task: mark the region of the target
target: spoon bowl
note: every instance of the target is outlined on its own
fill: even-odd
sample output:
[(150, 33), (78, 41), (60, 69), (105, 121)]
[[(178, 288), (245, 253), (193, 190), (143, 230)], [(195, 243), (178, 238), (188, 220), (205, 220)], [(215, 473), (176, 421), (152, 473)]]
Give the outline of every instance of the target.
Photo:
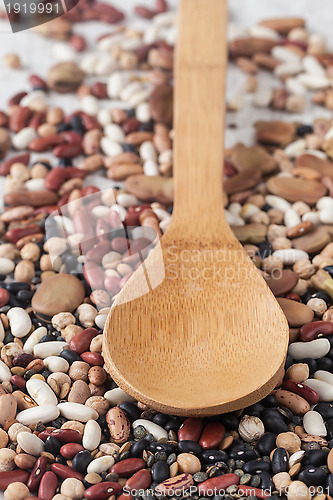
[(289, 331), (285, 316), (263, 278), (231, 231), (224, 216), (223, 180), (224, 80), (226, 65), (226, 2), (222, 0), (181, 0), (179, 35), (176, 59), (174, 177), (175, 202), (172, 219), (169, 228), (153, 251), (120, 291), (107, 319), (104, 330), (103, 352), (106, 365), (113, 379), (128, 393), (156, 410), (177, 415), (205, 416), (232, 411), (252, 404), (264, 397), (273, 389), (281, 376), (288, 345)]

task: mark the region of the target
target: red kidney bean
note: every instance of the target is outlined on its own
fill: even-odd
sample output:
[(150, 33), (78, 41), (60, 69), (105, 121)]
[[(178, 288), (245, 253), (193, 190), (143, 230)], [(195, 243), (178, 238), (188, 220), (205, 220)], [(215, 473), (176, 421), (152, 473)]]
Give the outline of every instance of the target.
[(84, 264), (83, 269), (83, 273), (86, 280), (88, 282), (92, 289), (96, 290), (100, 289), (104, 289), (104, 274), (103, 270), (94, 263), (89, 261)]
[(81, 144), (75, 143), (66, 143), (61, 145), (57, 146), (53, 149), (53, 155), (58, 158), (68, 158), (70, 159), (75, 157), (81, 154), (82, 152), (82, 148)]
[(34, 211), (34, 216), (41, 214), (44, 214), (49, 215), (58, 209), (57, 205), (49, 205), (51, 206), (47, 206), (41, 207), (39, 208)]
[(72, 460), (77, 453), (84, 450), (84, 448), (81, 444), (77, 443), (67, 443), (60, 448), (60, 452), (63, 457), (67, 459)]
[(162, 13), (167, 11), (168, 9), (168, 4), (166, 0), (156, 0), (156, 9), (155, 9), (157, 13)]
[(111, 229), (107, 221), (101, 218), (97, 220), (96, 225), (96, 234), (101, 241), (106, 241), (110, 232), (110, 228)]
[(140, 46), (135, 52), (138, 59), (138, 62), (143, 62), (147, 60), (148, 54), (151, 48), (156, 48), (156, 44), (154, 43), (150, 43), (152, 44), (145, 44)]
[(85, 50), (86, 48), (86, 42), (84, 38), (80, 35), (73, 35), (69, 38), (69, 42), (72, 47), (78, 52), (81, 52)]
[(94, 338), (98, 335), (98, 331), (94, 328), (90, 327), (76, 334), (70, 341), (70, 350), (79, 354), (83, 353), (84, 352), (89, 351), (90, 344), (93, 338)]
[(302, 326), (299, 332), (300, 339), (303, 341), (311, 341), (319, 337), (333, 334), (333, 323), (328, 321), (313, 321), (315, 322), (308, 323)]
[(101, 263), (103, 256), (111, 250), (111, 245), (109, 241), (101, 241), (96, 245), (92, 248), (86, 252), (86, 257), (88, 261), (90, 261), (94, 262), (98, 264)]
[(15, 243), (22, 238), (28, 235), (42, 233), (42, 229), (37, 225), (36, 224), (32, 224), (30, 225), (25, 227), (19, 228), (15, 228), (10, 230), (5, 233), (5, 236), (8, 241), (12, 243)]
[(36, 111), (30, 120), (28, 124), (28, 126), (37, 130), (40, 125), (44, 123), (45, 123), (45, 116), (46, 116), (45, 112), (40, 111)]
[(134, 132), (138, 130), (140, 126), (140, 122), (134, 117), (127, 119), (122, 125), (122, 128), (125, 134), (130, 134), (128, 133)]
[(0, 472), (0, 490), (4, 490), (13, 482), (21, 482), (25, 484), (26, 484), (29, 478), (30, 474), (28, 471), (20, 469), (16, 469), (12, 471), (10, 471)]
[(13, 375), (11, 378), (11, 383), (20, 389), (24, 390), (26, 386), (26, 380), (22, 377), (18, 375)]
[(111, 209), (108, 215), (108, 218), (111, 228), (115, 229), (123, 226), (120, 215), (116, 211), (112, 210)]
[(87, 500), (107, 500), (111, 495), (116, 495), (120, 492), (122, 488), (120, 484), (113, 482), (107, 481), (96, 484), (92, 486), (86, 490), (84, 495)]
[(235, 474), (231, 473), (227, 473), (227, 474), (209, 479), (203, 482), (198, 485), (198, 491), (199, 495), (205, 496), (207, 491), (211, 490), (224, 490), (232, 485), (238, 485), (240, 480), (239, 476)]
[(43, 476), (40, 483), (38, 493), (38, 497), (39, 497), (43, 500), (52, 500), (52, 499), (55, 495), (58, 484), (58, 479), (55, 473), (51, 471), (47, 471)]
[(60, 206), (60, 208), (64, 206), (69, 202), (70, 192), (68, 192), (68, 193), (61, 197), (58, 202), (57, 204), (57, 208), (59, 208)]
[(9, 106), (18, 105), (23, 98), (24, 97), (27, 95), (27, 92), (23, 91), (16, 94), (12, 97), (10, 98), (9, 103), (8, 101)]
[(186, 440), (190, 440), (198, 442), (199, 439), (201, 435), (203, 427), (202, 421), (199, 419), (191, 418), (187, 418), (184, 422), (182, 426), (180, 428), (178, 432), (178, 441)]
[(46, 137), (40, 137), (31, 141), (28, 146), (31, 151), (39, 152), (43, 152), (48, 150), (55, 146), (56, 145), (62, 144), (64, 142), (63, 138), (59, 135), (54, 134)]
[(47, 190), (40, 191), (21, 191), (13, 192), (5, 194), (4, 198), (5, 204), (12, 207), (14, 206), (29, 205), (33, 207), (38, 207), (50, 204), (57, 203), (58, 199), (57, 194)]
[(109, 470), (110, 473), (115, 473), (122, 477), (130, 477), (136, 472), (146, 467), (146, 463), (143, 459), (137, 458), (129, 458), (120, 461), (114, 464)]
[(51, 470), (58, 476), (63, 479), (72, 478), (78, 479), (79, 481), (83, 481), (84, 477), (82, 474), (67, 466), (59, 463), (53, 463), (51, 466)]
[(47, 429), (39, 433), (38, 437), (44, 441), (51, 435), (57, 438), (60, 442), (64, 444), (71, 443), (77, 443), (81, 441), (81, 436), (79, 432), (73, 429)]
[(149, 488), (150, 485), (152, 481), (151, 474), (147, 469), (142, 469), (137, 472), (130, 478), (127, 480), (124, 486), (124, 490), (127, 489), (127, 491), (134, 490), (145, 489)]
[(238, 494), (243, 497), (252, 496), (254, 496), (262, 500), (266, 498), (270, 497), (270, 493), (267, 491), (262, 489), (250, 487), (250, 486), (249, 486), (242, 485), (238, 486)]
[(121, 278), (116, 276), (106, 276), (104, 280), (104, 285), (105, 289), (113, 295), (116, 295), (120, 290), (121, 289), (120, 284)]
[(90, 213), (85, 207), (81, 207), (80, 209), (76, 210), (73, 216), (73, 222), (75, 230), (78, 233), (83, 234), (86, 240), (95, 236), (94, 231), (94, 222)]
[(19, 108), (13, 111), (9, 118), (9, 127), (11, 131), (15, 133), (18, 132), (25, 127), (26, 127), (30, 119), (34, 112), (27, 107), (19, 107)]
[(130, 246), (130, 243), (128, 239), (120, 237), (114, 237), (111, 242), (111, 249), (119, 253), (123, 253), (128, 250), (129, 250)]
[(27, 484), (28, 487), (31, 492), (36, 491), (41, 481), (42, 477), (46, 471), (47, 466), (48, 462), (46, 458), (47, 457), (40, 456), (36, 461), (29, 478)]
[(68, 180), (74, 178), (79, 178), (84, 179), (87, 173), (83, 171), (74, 167), (68, 167), (64, 168), (58, 167), (54, 167), (48, 173), (45, 178), (45, 188), (50, 190), (55, 191), (59, 190), (62, 184)]
[(82, 142), (82, 138), (80, 134), (74, 131), (65, 131), (60, 134), (66, 143), (70, 143), (72, 144), (77, 143), (81, 143)]
[(223, 172), (225, 176), (230, 177), (234, 176), (237, 172), (237, 171), (235, 168), (229, 161), (225, 160), (224, 163), (224, 170)]
[(81, 354), (81, 358), (86, 362), (92, 366), (103, 366), (104, 364), (104, 360), (101, 354), (93, 352), (85, 352)]
[(286, 380), (283, 382), (282, 389), (295, 393), (293, 394), (297, 394), (303, 398), (311, 405), (317, 404), (319, 400), (319, 396), (318, 395), (314, 390), (307, 386), (301, 383), (299, 383), (293, 380)]
[(200, 438), (199, 443), (205, 450), (217, 448), (220, 444), (225, 434), (225, 428), (223, 424), (218, 422), (209, 422), (205, 427)]
[(80, 116), (84, 127), (85, 128), (87, 132), (88, 131), (95, 128), (97, 129), (101, 129), (101, 125), (100, 124), (96, 118), (92, 116), (87, 114), (88, 113), (81, 112)]
[(81, 195), (82, 197), (87, 196), (100, 192), (100, 189), (94, 186), (85, 186), (85, 187), (81, 189)]
[(96, 82), (92, 85), (91, 89), (92, 95), (99, 99), (103, 99), (107, 98), (107, 87), (105, 83), (100, 82)]
[(22, 153), (24, 154), (17, 155), (3, 162), (0, 167), (0, 174), (1, 176), (5, 176), (10, 174), (10, 169), (13, 164), (19, 162), (17, 163), (22, 163), (26, 165), (28, 165), (30, 160), (30, 153)]
[(141, 213), (145, 210), (149, 208), (150, 209), (151, 208), (149, 204), (142, 204), (144, 205), (130, 207), (129, 206), (128, 211), (125, 219), (124, 222), (126, 226), (135, 226), (139, 225), (139, 217)]
[(37, 75), (33, 74), (29, 76), (28, 80), (30, 84), (33, 88), (44, 89), (48, 88), (47, 87), (46, 81)]
[(0, 307), (1, 307), (5, 306), (8, 302), (10, 298), (10, 294), (9, 293), (6, 289), (2, 288), (0, 290)]
[(286, 295), (285, 298), (299, 302), (301, 302), (301, 299), (299, 295), (294, 293), (290, 293)]
[(6, 113), (2, 111), (0, 111), (0, 126), (3, 127), (7, 127), (8, 125), (8, 117)]
[(147, 7), (140, 5), (139, 5), (134, 8), (135, 13), (140, 17), (146, 19), (152, 19), (156, 14), (157, 13), (152, 10), (147, 8)]

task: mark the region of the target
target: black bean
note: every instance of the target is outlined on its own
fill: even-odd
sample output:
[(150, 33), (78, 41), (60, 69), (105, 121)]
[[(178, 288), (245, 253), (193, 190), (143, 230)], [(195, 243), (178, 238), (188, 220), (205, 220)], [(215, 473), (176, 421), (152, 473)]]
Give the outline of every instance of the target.
[(32, 297), (34, 292), (30, 290), (19, 290), (17, 294), (17, 299), (21, 301), (29, 301)]
[(288, 456), (286, 450), (283, 448), (276, 448), (271, 459), (271, 463), (272, 471), (275, 474), (282, 472), (286, 472), (289, 470), (288, 465)]
[(271, 244), (267, 241), (265, 241), (259, 244), (258, 254), (261, 260), (262, 260), (271, 255), (273, 251)]
[(62, 444), (56, 437), (52, 436), (48, 436), (45, 442), (45, 451), (50, 453), (54, 456), (56, 456), (59, 454)]
[(325, 493), (326, 493), (331, 496), (333, 495), (333, 474), (329, 474), (327, 477), (326, 482), (326, 489)]
[(72, 466), (74, 470), (83, 474), (85, 474), (88, 466), (91, 461), (93, 460), (93, 456), (91, 454), (88, 450), (83, 450), (76, 454), (72, 462)]
[(152, 468), (152, 478), (154, 482), (160, 483), (164, 481), (170, 477), (169, 467), (167, 463), (164, 461), (159, 461), (153, 465)]
[(302, 461), (302, 465), (310, 465), (318, 467), (319, 466), (328, 464), (327, 463), (327, 456), (329, 452), (329, 449), (325, 448), (323, 448), (319, 450), (312, 450), (306, 451)]
[(317, 359), (317, 369), (320, 370), (328, 371), (332, 373), (333, 371), (333, 360), (329, 358), (325, 357)]
[(289, 431), (288, 427), (284, 421), (280, 413), (276, 410), (271, 408), (267, 408), (262, 412), (260, 417), (264, 424), (266, 430), (273, 433), (277, 434)]
[(7, 283), (7, 285), (6, 287), (9, 292), (12, 293), (16, 294), (18, 291), (23, 290), (30, 290), (30, 284), (25, 282), (10, 282), (12, 283)]
[(47, 334), (41, 338), (39, 342), (42, 343), (46, 342), (55, 341), (56, 339), (54, 335), (50, 334)]
[(260, 488), (266, 490), (274, 491), (275, 489), (273, 482), (272, 482), (270, 473), (269, 473), (265, 471), (261, 471), (256, 474), (261, 478)]
[(153, 453), (155, 453), (159, 451), (163, 451), (167, 453), (168, 454), (170, 454), (174, 452), (174, 448), (172, 445), (165, 443), (164, 443), (153, 442), (149, 444), (148, 449), (150, 451)]
[(265, 432), (259, 439), (257, 443), (256, 448), (262, 456), (268, 456), (275, 447), (276, 445), (276, 434), (275, 434), (271, 432)]
[(70, 350), (64, 350), (60, 353), (60, 357), (65, 358), (63, 359), (67, 360), (70, 365), (75, 361), (82, 361), (82, 359), (80, 355)]
[(200, 455), (203, 451), (201, 446), (196, 442), (191, 440), (183, 440), (178, 443), (178, 448), (181, 453), (193, 453), (196, 455)]
[(300, 473), (299, 472), (298, 479), (303, 482), (308, 486), (317, 486), (324, 485), (326, 481), (327, 477), (326, 473), (323, 469), (314, 467), (310, 465), (305, 467), (304, 468)]
[(325, 423), (327, 431), (327, 435), (328, 439), (333, 439), (333, 419), (329, 419), (331, 420), (327, 420)]
[(259, 457), (258, 456), (255, 450), (250, 449), (248, 450), (244, 449), (240, 449), (232, 452), (228, 455), (235, 460), (242, 460), (246, 462), (257, 459)]
[(153, 416), (153, 422), (162, 427), (166, 427), (165, 426), (170, 420), (171, 416), (166, 414), (160, 413), (157, 414)]
[(165, 426), (165, 430), (168, 432), (171, 431), (177, 432), (181, 426), (183, 422), (180, 420), (169, 420)]
[(201, 458), (204, 463), (214, 463), (218, 461), (223, 461), (227, 460), (228, 456), (228, 455), (225, 451), (221, 450), (222, 451), (216, 450), (206, 450), (201, 453)]
[(271, 464), (267, 461), (262, 460), (258, 459), (260, 460), (252, 460), (246, 463), (243, 468), (244, 472), (251, 474), (256, 474), (261, 471), (264, 471), (269, 472), (271, 469)]
[(228, 413), (220, 416), (218, 419), (228, 430), (236, 430), (238, 429), (239, 421), (235, 415)]
[(304, 358), (301, 360), (296, 361), (299, 363), (305, 363), (309, 366), (310, 376), (312, 376), (317, 370), (317, 365), (316, 360), (315, 360), (311, 358)]
[(149, 444), (149, 441), (143, 438), (133, 443), (133, 444), (130, 449), (130, 456), (133, 457), (141, 458), (143, 453), (143, 451), (147, 449)]
[(245, 410), (246, 415), (254, 416), (259, 417), (262, 411), (264, 410), (265, 406), (260, 402), (261, 403), (256, 403), (249, 407)]
[(312, 134), (313, 132), (313, 127), (310, 125), (309, 125), (302, 124), (297, 127), (297, 135), (301, 137), (302, 137), (308, 134)]
[(123, 402), (119, 404), (119, 408), (121, 408), (127, 415), (131, 420), (135, 420), (140, 419), (141, 414), (141, 410), (137, 407), (137, 405), (131, 402)]

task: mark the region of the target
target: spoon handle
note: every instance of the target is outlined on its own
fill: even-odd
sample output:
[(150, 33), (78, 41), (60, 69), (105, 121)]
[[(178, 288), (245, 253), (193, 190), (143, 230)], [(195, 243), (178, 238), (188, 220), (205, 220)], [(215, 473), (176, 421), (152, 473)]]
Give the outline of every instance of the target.
[(198, 224), (204, 230), (215, 225), (212, 219), (214, 213), (219, 224), (225, 220), (223, 212), (223, 173), (224, 151), (225, 77), (227, 62), (226, 26), (227, 22), (227, 0), (181, 0), (175, 71), (175, 110), (174, 185), (175, 197), (174, 218), (185, 227), (191, 223), (192, 228)]

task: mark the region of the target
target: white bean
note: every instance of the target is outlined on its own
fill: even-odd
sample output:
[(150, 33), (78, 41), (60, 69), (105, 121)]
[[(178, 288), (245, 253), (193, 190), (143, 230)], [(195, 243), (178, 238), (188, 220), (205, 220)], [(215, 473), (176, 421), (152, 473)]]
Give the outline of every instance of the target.
[(319, 214), (311, 211), (306, 213), (302, 216), (302, 221), (307, 222), (307, 221), (312, 222), (313, 225), (317, 226), (319, 223)]
[(286, 227), (291, 228), (301, 223), (301, 219), (299, 215), (295, 210), (291, 209), (290, 209), (286, 211), (284, 217), (284, 222)]
[(131, 207), (129, 206), (137, 205), (139, 202), (137, 198), (133, 195), (126, 193), (119, 193), (116, 200), (118, 204), (126, 208)]
[(327, 431), (322, 417), (320, 413), (315, 411), (308, 411), (303, 417), (303, 426), (306, 432), (311, 435), (318, 436), (323, 436), (323, 437), (327, 435)]
[(325, 71), (323, 67), (314, 56), (310, 55), (305, 55), (305, 56), (302, 60), (302, 65), (305, 72), (319, 76), (321, 76), (325, 77)]
[(330, 348), (330, 341), (326, 338), (319, 338), (321, 339), (316, 339), (309, 342), (295, 342), (289, 345), (288, 351), (290, 355), (293, 359), (298, 360), (309, 357), (313, 359), (318, 359), (325, 356), (329, 352)]
[(134, 421), (132, 425), (133, 429), (140, 425), (144, 427), (148, 432), (152, 434), (155, 440), (157, 441), (163, 438), (167, 439), (168, 435), (166, 431), (162, 427), (158, 425), (153, 422), (143, 419), (139, 419), (135, 421)]
[(6, 364), (2, 361), (0, 359), (0, 382), (10, 381), (12, 375), (10, 370)]
[(100, 76), (107, 76), (113, 72), (116, 68), (117, 64), (114, 58), (108, 54), (103, 54), (103, 56), (100, 56), (97, 61), (94, 70), (95, 75)]
[(295, 263), (295, 262), (299, 260), (308, 259), (309, 257), (308, 253), (302, 250), (290, 248), (291, 249), (282, 249), (274, 251), (272, 256), (280, 258), (284, 264), (291, 265)]
[(285, 62), (283, 63), (278, 65), (274, 70), (274, 75), (279, 78), (287, 76), (291, 76), (299, 74), (302, 69), (301, 63), (299, 62)]
[(319, 76), (312, 74), (308, 73), (304, 73), (297, 76), (298, 80), (309, 89), (314, 90), (318, 90), (328, 88), (330, 85), (330, 80), (328, 77), (324, 76)]
[(109, 402), (111, 406), (115, 406), (120, 403), (125, 401), (128, 402), (135, 402), (135, 398), (129, 395), (124, 391), (120, 388), (115, 388), (108, 391), (104, 394), (104, 398)]
[(251, 37), (260, 38), (262, 38), (274, 40), (279, 40), (280, 38), (278, 32), (270, 28), (264, 26), (256, 25), (254, 26), (249, 28), (249, 32)]
[(80, 66), (79, 64), (81, 70), (88, 75), (92, 75), (91, 76), (95, 74), (95, 68), (97, 63), (99, 59), (99, 55), (96, 53), (91, 53), (83, 56), (83, 58), (80, 63)]
[(94, 409), (79, 403), (64, 402), (57, 405), (58, 410), (60, 411), (61, 415), (70, 420), (77, 420), (84, 423), (91, 419), (96, 420), (99, 415)]
[(126, 78), (124, 74), (117, 72), (116, 72), (112, 74), (108, 80), (107, 85), (107, 89), (108, 97), (111, 99), (115, 99), (119, 98), (122, 91), (125, 86), (127, 81), (127, 76)]
[(319, 220), (324, 224), (333, 224), (333, 207), (326, 207), (326, 208), (319, 211)]
[(328, 196), (325, 196), (321, 198), (317, 201), (316, 207), (318, 210), (322, 210), (328, 208), (329, 208), (333, 209), (333, 198), (332, 198)]
[(118, 143), (124, 143), (125, 141), (125, 135), (122, 129), (119, 125), (113, 123), (109, 123), (104, 129), (104, 132), (107, 137), (111, 140)]
[(42, 178), (39, 178), (35, 179), (31, 179), (27, 180), (24, 184), (25, 188), (29, 191), (41, 191), (45, 189), (45, 180)]
[(286, 200), (285, 199), (275, 195), (266, 195), (265, 199), (267, 203), (268, 204), (273, 208), (275, 208), (283, 212), (285, 212), (291, 208), (291, 204)]
[(19, 446), (28, 454), (35, 456), (39, 456), (44, 450), (44, 442), (34, 434), (28, 432), (22, 431), (17, 436), (17, 441)]
[(32, 354), (33, 352), (34, 347), (38, 344), (42, 337), (43, 337), (47, 334), (47, 330), (46, 327), (39, 327), (30, 335), (26, 341), (23, 346), (23, 350), (25, 353)]
[(260, 89), (254, 94), (254, 98), (253, 103), (255, 107), (261, 108), (265, 108), (269, 106), (272, 101), (274, 93), (273, 94), (273, 89), (269, 88), (262, 88), (264, 89)]
[(21, 423), (28, 426), (36, 424), (39, 422), (46, 423), (50, 422), (58, 417), (60, 413), (59, 409), (55, 406), (44, 405), (42, 408), (38, 406), (24, 410), (17, 414), (16, 419)]
[(120, 96), (121, 100), (126, 102), (129, 98), (137, 92), (142, 90), (142, 84), (139, 82), (135, 81), (128, 84), (123, 88), (120, 94)]
[(105, 155), (110, 156), (115, 156), (122, 153), (123, 149), (121, 145), (117, 142), (113, 141), (107, 137), (102, 137), (100, 145), (102, 150)]
[(132, 94), (127, 100), (127, 104), (132, 108), (135, 108), (140, 104), (148, 99), (150, 95), (151, 91), (148, 87), (137, 92)]
[(143, 171), (146, 176), (157, 176), (159, 175), (159, 171), (157, 162), (154, 160), (146, 160), (143, 165)]
[(327, 371), (323, 370), (317, 370), (314, 374), (314, 378), (328, 383), (332, 385), (333, 385), (333, 374)]
[(90, 115), (95, 116), (98, 114), (99, 108), (99, 102), (98, 100), (95, 96), (89, 95), (85, 96), (81, 99), (81, 110)]
[(11, 332), (14, 337), (20, 338), (26, 336), (29, 332), (31, 330), (32, 324), (30, 317), (26, 311), (22, 308), (18, 307), (13, 307), (8, 311), (7, 315), (10, 325)]
[(272, 48), (271, 54), (273, 57), (281, 61), (286, 62), (295, 63), (299, 63), (301, 60), (300, 56), (294, 52), (283, 46), (277, 46)]
[(115, 463), (114, 458), (110, 455), (105, 455), (107, 456), (102, 456), (96, 459), (95, 459), (91, 462), (90, 463), (87, 468), (87, 472), (88, 474), (92, 473), (96, 473), (98, 474), (106, 471)]
[(306, 93), (306, 89), (304, 85), (295, 78), (287, 78), (285, 82), (286, 90), (292, 94), (304, 96)]
[(98, 423), (94, 420), (89, 420), (86, 424), (84, 430), (82, 441), (82, 444), (84, 448), (90, 451), (96, 450), (95, 449), (99, 446), (101, 439), (101, 429)]
[(13, 271), (15, 267), (15, 263), (11, 260), (7, 258), (3, 257), (1, 258), (0, 259), (0, 274), (5, 274), (5, 275), (9, 274)]
[(287, 146), (284, 150), (285, 154), (290, 158), (294, 158), (298, 155), (303, 152), (306, 147), (306, 141), (303, 139), (298, 139)]
[(31, 141), (37, 138), (38, 136), (36, 130), (31, 127), (25, 127), (15, 134), (12, 138), (12, 144), (15, 149), (19, 150), (26, 149)]
[(324, 381), (315, 379), (308, 379), (302, 383), (315, 391), (318, 395), (319, 396), (319, 400), (323, 402), (332, 402), (333, 398), (333, 385), (330, 384)]
[(27, 380), (26, 387), (27, 391), (31, 398), (40, 406), (48, 405), (52, 406), (56, 406), (58, 404), (58, 400), (55, 394), (49, 385), (45, 381), (38, 379), (32, 379)]
[(39, 344), (36, 345), (33, 350), (34, 355), (38, 358), (44, 359), (45, 358), (50, 356), (59, 355), (62, 351), (64, 348), (68, 346), (68, 342), (56, 341), (49, 341), (51, 342), (46, 342)]
[(150, 108), (149, 103), (145, 102), (143, 102), (139, 104), (136, 109), (136, 117), (140, 122), (145, 123), (149, 121), (151, 117)]
[(75, 61), (77, 57), (77, 55), (75, 51), (69, 44), (62, 43), (58, 42), (60, 43), (55, 43), (52, 47), (52, 51), (54, 56), (57, 61), (64, 62), (71, 61)]
[(44, 359), (44, 364), (48, 369), (50, 371), (54, 373), (57, 372), (61, 372), (65, 373), (69, 370), (69, 365), (68, 361), (63, 358), (59, 356), (50, 356)]
[(97, 116), (98, 122), (104, 127), (109, 124), (110, 124), (112, 120), (111, 118), (111, 114), (109, 109), (103, 109), (105, 108), (98, 110)]

